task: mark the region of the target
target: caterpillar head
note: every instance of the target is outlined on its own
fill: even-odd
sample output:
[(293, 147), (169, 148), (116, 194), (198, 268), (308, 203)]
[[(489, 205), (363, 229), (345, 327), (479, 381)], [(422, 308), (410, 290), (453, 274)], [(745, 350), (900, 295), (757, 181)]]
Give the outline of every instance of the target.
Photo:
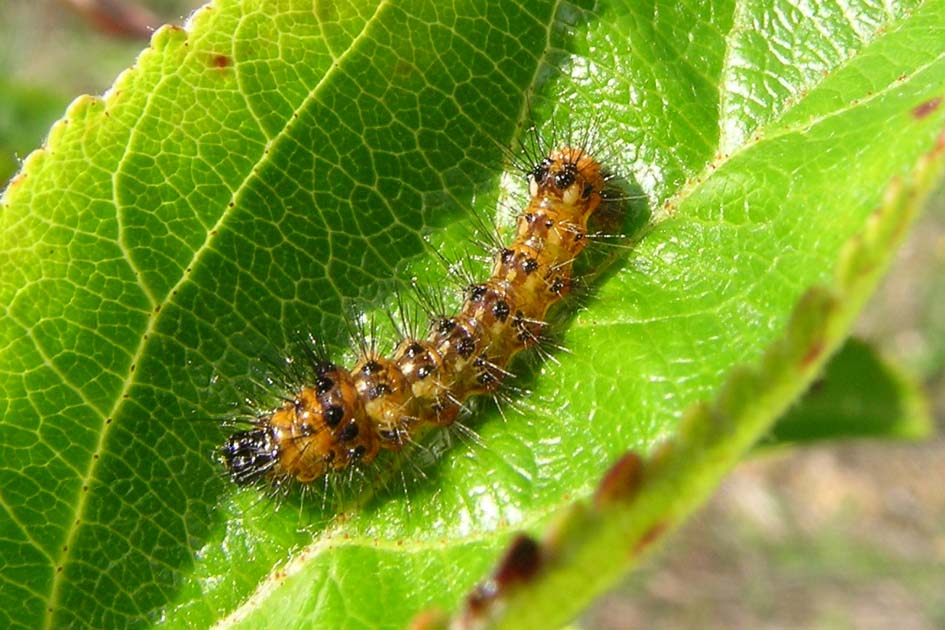
[(539, 196), (552, 196), (560, 199), (566, 204), (590, 201), (595, 195), (599, 198), (605, 186), (605, 178), (598, 163), (581, 149), (565, 147), (553, 151), (532, 168), (528, 174), (530, 195), (534, 197)]

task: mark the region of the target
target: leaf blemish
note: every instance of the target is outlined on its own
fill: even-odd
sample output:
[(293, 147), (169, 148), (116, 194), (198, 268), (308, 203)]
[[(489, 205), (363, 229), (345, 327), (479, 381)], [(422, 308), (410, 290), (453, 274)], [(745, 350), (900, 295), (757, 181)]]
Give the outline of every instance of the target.
[(607, 471), (601, 481), (595, 494), (594, 501), (598, 508), (623, 500), (632, 498), (640, 486), (643, 475), (643, 459), (634, 452), (630, 451), (625, 454)]
[(525, 534), (520, 534), (513, 541), (499, 565), (494, 576), (499, 587), (503, 588), (515, 583), (529, 580), (536, 574), (541, 565), (540, 546), (535, 539)]
[(931, 99), (930, 99), (913, 108), (912, 113), (913, 117), (917, 119), (921, 119), (926, 117), (938, 109), (942, 102), (942, 97), (936, 97)]
[(637, 543), (634, 547), (633, 552), (635, 555), (640, 553), (658, 539), (668, 528), (668, 524), (664, 522), (662, 523), (658, 523), (648, 530)]
[(415, 73), (415, 67), (411, 64), (403, 60), (399, 60), (395, 65), (394, 72), (397, 76), (408, 77)]
[(491, 602), (502, 595), (512, 585), (528, 582), (534, 577), (542, 566), (541, 546), (535, 539), (525, 534), (519, 534), (511, 543), (491, 578), (477, 586), (468, 597), (467, 602), (468, 611), (474, 615), (481, 614)]
[(824, 349), (823, 344), (819, 342), (817, 342), (810, 347), (802, 360), (802, 366), (807, 367), (821, 355)]
[(229, 56), (222, 54), (215, 54), (211, 56), (211, 62), (214, 67), (221, 69), (229, 67), (231, 64), (231, 59)]

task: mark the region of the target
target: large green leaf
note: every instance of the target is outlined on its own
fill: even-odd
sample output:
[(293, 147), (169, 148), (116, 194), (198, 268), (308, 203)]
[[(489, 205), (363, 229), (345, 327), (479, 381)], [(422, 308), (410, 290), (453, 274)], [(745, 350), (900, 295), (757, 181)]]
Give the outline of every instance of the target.
[[(450, 608), (483, 575), (516, 529), (540, 530), (551, 515), (590, 493), (604, 469), (628, 448), (646, 454), (675, 435), (685, 408), (716, 397), (734, 366), (758, 363), (767, 347), (784, 342), (789, 313), (811, 286), (832, 283), (842, 247), (861, 231), (895, 178), (908, 178), (935, 141), (945, 118), (945, 1), (876, 5), (856, 1), (833, 9), (786, 3), (483, 3), (467, 1), (371, 3), (220, 1), (199, 12), (185, 29), (165, 28), (104, 99), (79, 97), (3, 195), (2, 212), (0, 493), (0, 626), (202, 626), (218, 621), (255, 627), (398, 627), (429, 604)], [(542, 129), (600, 127), (612, 166), (643, 190), (652, 214), (646, 235), (631, 254), (620, 250), (559, 328), (568, 352), (537, 365), (524, 380), (531, 393), (501, 415), (486, 404), (470, 419), (483, 444), (457, 443), (404, 490), (395, 485), (344, 518), (292, 496), (277, 510), (254, 489), (238, 491), (226, 483), (212, 455), (224, 434), (213, 420), (225, 414), (297, 331), (311, 331), (343, 350), (347, 313), (388, 305), (411, 275), (433, 282), (442, 272), (423, 240), (426, 233), (449, 258), (461, 257), (476, 213), (495, 216), (505, 166), (498, 147), (513, 146), (530, 118)], [(650, 502), (648, 518), (692, 508), (773, 420), (781, 399), (758, 406), (725, 447), (672, 461), (673, 502)], [(824, 357), (814, 353), (806, 371), (778, 373), (781, 398), (802, 388)], [(825, 350), (838, 344), (849, 317), (830, 325)], [(905, 214), (885, 213), (899, 227)]]

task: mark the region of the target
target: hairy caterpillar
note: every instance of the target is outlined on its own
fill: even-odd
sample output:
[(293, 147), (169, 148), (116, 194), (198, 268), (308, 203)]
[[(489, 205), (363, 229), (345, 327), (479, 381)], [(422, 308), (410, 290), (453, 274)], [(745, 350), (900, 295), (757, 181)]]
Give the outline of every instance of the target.
[(306, 485), (330, 473), (373, 462), (381, 450), (399, 450), (425, 429), (452, 425), (468, 397), (494, 392), (508, 375), (507, 367), (513, 356), (541, 340), (547, 310), (569, 292), (573, 280), (572, 263), (586, 246), (588, 220), (601, 206), (608, 177), (598, 162), (582, 148), (561, 147), (547, 153), (527, 168), (530, 202), (518, 218), (514, 240), (495, 254), (490, 277), (467, 287), (464, 302), (455, 316), (437, 318), (426, 337), (402, 339), (389, 358), (367, 348), (350, 371), (319, 356), (312, 356), (313, 381), (298, 388), (281, 407), (254, 420), (251, 428), (231, 434), (222, 448), (222, 459), (233, 482), (243, 485), (266, 480), (277, 484), (293, 479)]

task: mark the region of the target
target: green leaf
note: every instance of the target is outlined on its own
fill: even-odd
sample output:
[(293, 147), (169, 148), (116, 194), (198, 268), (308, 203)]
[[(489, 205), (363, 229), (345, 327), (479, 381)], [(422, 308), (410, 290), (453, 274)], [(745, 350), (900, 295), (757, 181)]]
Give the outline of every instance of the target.
[[(865, 227), (896, 178), (910, 179), (943, 127), (945, 2), (846, 5), (809, 12), (775, 2), (709, 5), (590, 3), (322, 3), (225, 0), (199, 11), (185, 29), (165, 28), (103, 99), (79, 97), (6, 190), (0, 210), (0, 393), (0, 525), (4, 588), (0, 590), (0, 625), (7, 627), (233, 626), (260, 627), (399, 627), (427, 605), (451, 608), (485, 574), (515, 530), (541, 530), (553, 514), (588, 495), (610, 463), (629, 448), (645, 455), (679, 437), (688, 457), (671, 458), (664, 501), (636, 503), (648, 518), (676, 520), (696, 505), (808, 381), (843, 334), (869, 287), (834, 281), (844, 246)], [(598, 128), (612, 166), (645, 192), (652, 218), (636, 250), (612, 256), (584, 302), (564, 312), (560, 351), (520, 379), (531, 392), (502, 413), (484, 404), (470, 420), (483, 444), (457, 442), (403, 490), (394, 484), (361, 509), (342, 515), (293, 495), (278, 510), (255, 490), (229, 487), (212, 455), (225, 434), (217, 425), (298, 331), (313, 332), (343, 351), (347, 312), (385, 308), (414, 274), (452, 293), (423, 238), (427, 235), (448, 258), (462, 257), (475, 216), (508, 216), (499, 200), (506, 171), (499, 147), (513, 146), (532, 120), (542, 131)], [(837, 288), (844, 317), (828, 321), (807, 305), (807, 336), (825, 341), (800, 371), (760, 371), (756, 385), (779, 388), (710, 444), (679, 430), (684, 409), (722, 395), (728, 373), (783, 342), (794, 305), (816, 284)], [(891, 253), (898, 231), (868, 253), (868, 280)], [(883, 225), (904, 229), (916, 200), (909, 197)], [(559, 591), (572, 611), (587, 601)], [(936, 161), (923, 169), (923, 182), (938, 173)]]
[(817, 380), (798, 404), (781, 417), (762, 442), (763, 446), (824, 440), (862, 437), (915, 439), (929, 436), (934, 428), (928, 403), (920, 385), (913, 377), (879, 355), (875, 349), (862, 340), (850, 339), (827, 365), (821, 378)]
[(829, 286), (816, 286), (807, 291), (794, 308), (783, 337), (772, 343), (757, 366), (734, 369), (714, 401), (691, 406), (675, 434), (644, 459), (632, 452), (623, 456), (602, 479), (591, 504), (581, 500), (561, 511), (542, 541), (511, 548), (492, 578), (469, 596), (465, 607), (449, 627), (522, 628), (560, 625), (579, 611), (582, 603), (599, 593), (633, 565), (705, 497), (737, 457), (807, 386), (839, 344), (850, 324), (889, 261), (889, 254), (914, 218), (918, 206), (945, 167), (945, 134), (941, 135), (935, 149), (922, 158), (905, 181), (893, 180), (882, 204), (859, 235), (843, 248), (836, 273)]

